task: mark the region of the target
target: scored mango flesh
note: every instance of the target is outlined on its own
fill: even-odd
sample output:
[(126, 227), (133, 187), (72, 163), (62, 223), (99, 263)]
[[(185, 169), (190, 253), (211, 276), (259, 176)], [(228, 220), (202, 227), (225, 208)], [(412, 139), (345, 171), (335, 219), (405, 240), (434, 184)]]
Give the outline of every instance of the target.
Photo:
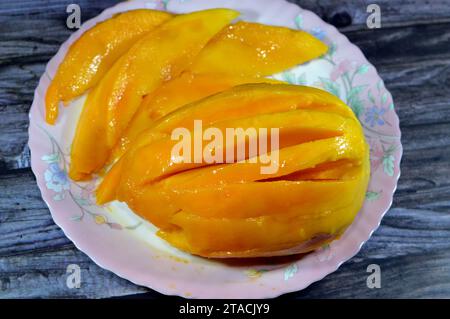
[(81, 95), (88, 89), (97, 84), (117, 59), (125, 53), (137, 40), (160, 24), (170, 19), (171, 14), (164, 12), (153, 10), (140, 9), (118, 14), (96, 25), (87, 31), (77, 40), (72, 44), (57, 71), (48, 89), (46, 96), (46, 122), (54, 125), (58, 115), (59, 101), (67, 102)]
[(186, 72), (178, 77), (161, 85), (157, 90), (146, 96), (124, 132), (112, 155), (112, 159), (119, 157), (137, 137), (157, 120), (181, 107), (182, 106), (233, 87), (240, 84), (264, 82), (269, 83), (276, 83), (278, 81), (264, 78), (234, 76), (230, 75), (204, 74), (194, 74), (190, 72)]
[[(102, 203), (115, 199), (125, 202), (134, 211), (160, 228), (159, 235), (176, 247), (194, 254), (209, 257), (248, 257), (295, 253), (308, 251), (316, 247), (310, 240), (323, 237), (322, 244), (339, 236), (353, 220), (362, 205), (369, 178), (369, 150), (360, 124), (349, 107), (333, 95), (318, 89), (292, 85), (259, 83), (240, 85), (194, 103), (184, 106), (156, 121), (154, 125), (141, 134), (104, 178), (97, 191), (97, 202)], [(275, 173), (261, 174), (262, 160), (253, 162), (251, 157), (237, 158), (235, 163), (209, 163), (204, 160), (197, 163), (175, 163), (171, 151), (177, 141), (172, 140), (170, 134), (174, 128), (185, 127), (193, 133), (193, 119), (204, 121), (204, 125), (224, 130), (228, 127), (253, 128), (279, 128), (279, 144), (278, 159), (279, 168)], [(235, 144), (227, 142), (215, 152), (224, 152)]]

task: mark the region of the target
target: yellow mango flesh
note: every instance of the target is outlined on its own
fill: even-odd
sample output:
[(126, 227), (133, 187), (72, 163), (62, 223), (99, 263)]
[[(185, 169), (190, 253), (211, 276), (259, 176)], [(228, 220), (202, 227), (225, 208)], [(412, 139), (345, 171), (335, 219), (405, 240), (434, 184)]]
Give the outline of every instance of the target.
[[(304, 110), (326, 111), (350, 118), (355, 119), (353, 112), (339, 99), (318, 89), (307, 87), (282, 84), (273, 84), (262, 83), (258, 84), (247, 84), (236, 87), (181, 108), (171, 113), (157, 121), (137, 138), (128, 152), (128, 157), (132, 158), (136, 157), (145, 158), (145, 160), (133, 162), (133, 166), (126, 166), (130, 176), (135, 176), (142, 180), (146, 175), (141, 173), (144, 169), (139, 167), (147, 165), (148, 161), (153, 162), (168, 163), (164, 167), (170, 164), (170, 152), (167, 151), (176, 143), (169, 138), (172, 129), (179, 127), (185, 127), (192, 130), (194, 120), (202, 120), (205, 126), (215, 125), (222, 120), (224, 127), (238, 127), (227, 121), (254, 115), (288, 111), (297, 109)], [(313, 117), (312, 113), (298, 113), (297, 118), (284, 116), (292, 125), (295, 119), (301, 121), (305, 128), (309, 127), (317, 129), (319, 125), (335, 125), (335, 120), (324, 120), (317, 116)], [(165, 141), (159, 141), (146, 151), (144, 147), (153, 143), (155, 139), (155, 132), (168, 134)], [(241, 124), (248, 127), (257, 123), (250, 124), (252, 120), (245, 125), (245, 118)], [(155, 174), (159, 165), (148, 173)], [(181, 165), (171, 166), (175, 170)], [(190, 167), (196, 166), (193, 164), (185, 164)], [(277, 118), (271, 118), (272, 123)], [(136, 165), (139, 169), (133, 169)]]
[(214, 38), (200, 54), (191, 70), (198, 73), (204, 73), (212, 71), (220, 73), (247, 76), (265, 76), (280, 72), (287, 69), (316, 58), (326, 53), (327, 47), (323, 42), (306, 32), (282, 27), (265, 25), (247, 22), (240, 22), (229, 26)]
[(212, 39), (200, 53), (190, 72), (164, 85), (156, 92), (147, 96), (124, 135), (114, 157), (118, 156), (126, 150), (127, 145), (137, 137), (140, 132), (151, 126), (152, 122), (184, 105), (207, 96), (224, 90), (236, 85), (245, 83), (270, 82), (264, 79), (257, 80), (257, 78), (280, 72), (286, 69), (318, 57), (327, 51), (327, 46), (319, 40), (306, 32), (256, 23), (239, 22), (227, 27)]
[[(72, 179), (81, 180), (89, 178), (92, 173), (102, 168), (109, 156), (111, 149), (116, 143), (142, 101), (143, 97), (155, 89), (164, 82), (176, 77), (192, 63), (193, 59), (213, 36), (238, 15), (236, 11), (225, 9), (212, 9), (178, 16), (171, 19), (143, 37), (136, 43), (119, 59), (88, 96), (79, 120), (71, 151), (71, 164), (69, 174)], [(101, 114), (100, 119), (95, 119), (91, 116)]]
[[(214, 127), (224, 131), (228, 127), (237, 127), (245, 129), (252, 128), (258, 129), (263, 128), (268, 129), (279, 128), (280, 148), (301, 143), (295, 147), (301, 147), (296, 153), (301, 152), (304, 159), (309, 155), (316, 156), (322, 152), (330, 151), (336, 158), (340, 156), (337, 152), (337, 144), (349, 143), (346, 138), (329, 139), (312, 143), (306, 143), (314, 140), (340, 135), (344, 129), (354, 132), (357, 128), (349, 129), (349, 127), (356, 126), (353, 119), (347, 119), (337, 115), (314, 111), (304, 110), (293, 111), (275, 114), (269, 114), (238, 120), (215, 123)], [(131, 183), (142, 185), (175, 173), (195, 167), (201, 167), (208, 164), (204, 161), (195, 164), (193, 151), (190, 158), (192, 163), (175, 163), (171, 153), (172, 148), (177, 144), (179, 140), (172, 140), (170, 136), (165, 137), (153, 142), (130, 153), (124, 160), (129, 162), (126, 166), (126, 173), (121, 181), (122, 185), (127, 185)], [(240, 171), (236, 174), (243, 178), (254, 171), (259, 172), (260, 167), (252, 162), (247, 165), (239, 165)], [(227, 172), (221, 174), (217, 167), (213, 167), (215, 179), (231, 178), (229, 170), (234, 166), (226, 165), (222, 168)], [(227, 141), (229, 143), (215, 148), (215, 153), (222, 153), (222, 159), (225, 159), (227, 150), (232, 147), (236, 148), (235, 142)], [(240, 158), (234, 157), (238, 161), (248, 158), (248, 150), (244, 150), (246, 156)], [(258, 139), (249, 137), (241, 143), (247, 143), (251, 138), (257, 143)], [(342, 153), (353, 150), (349, 147), (345, 147)], [(203, 141), (203, 150), (210, 141)], [(132, 160), (139, 157), (140, 161)], [(151, 171), (145, 168), (151, 166)], [(191, 182), (194, 177), (190, 175)], [(193, 149), (193, 141), (190, 144)], [(357, 143), (351, 143), (352, 147)], [(293, 167), (287, 164), (287, 168)], [(198, 170), (193, 171), (196, 175)], [(203, 179), (201, 183), (206, 183)]]
[(46, 96), (46, 122), (54, 125), (58, 115), (59, 101), (67, 102), (81, 95), (87, 90), (97, 84), (117, 59), (122, 55), (140, 38), (157, 26), (171, 18), (171, 14), (165, 12), (143, 9), (117, 14), (111, 18), (96, 25), (87, 31), (76, 41), (72, 44), (57, 71), (48, 89)]
[(182, 75), (170, 81), (164, 83), (156, 90), (145, 97), (131, 121), (128, 125), (115, 150), (113, 158), (119, 157), (127, 148), (131, 142), (135, 140), (140, 133), (151, 126), (157, 120), (182, 106), (228, 89), (234, 86), (245, 83), (270, 82), (275, 83), (276, 81), (268, 79), (260, 79), (252, 77), (240, 77), (231, 75), (205, 74), (195, 74), (185, 71)]
[[(261, 84), (239, 86), (183, 107), (157, 121), (135, 141), (121, 159), (106, 176), (97, 193), (97, 201), (104, 202), (116, 198), (127, 203), (131, 209), (160, 228), (159, 235), (176, 247), (194, 254), (209, 257), (248, 257), (295, 253), (308, 251), (339, 236), (351, 222), (361, 207), (369, 178), (369, 154), (361, 126), (351, 110), (341, 101), (328, 93), (317, 89), (280, 84)], [(279, 169), (272, 174), (261, 174), (262, 162), (252, 163), (249, 158), (230, 164), (190, 163), (176, 163), (172, 161), (171, 150), (175, 142), (170, 139), (172, 128), (183, 127), (193, 130), (193, 119), (202, 119), (204, 125), (211, 125), (222, 130), (228, 127), (248, 128), (253, 127), (280, 128)], [(229, 147), (226, 142), (221, 152)]]
[(220, 209), (226, 209), (227, 213), (245, 211), (263, 212), (266, 214), (247, 218), (219, 217), (211, 218), (202, 216), (195, 211), (179, 210), (165, 222), (169, 225), (160, 229), (159, 235), (176, 247), (194, 254), (209, 257), (248, 257), (281, 255), (305, 252), (317, 248), (309, 243), (312, 239), (322, 236), (326, 238), (321, 245), (341, 235), (352, 222), (363, 203), (369, 177), (368, 150), (363, 155), (361, 164), (358, 168), (359, 172), (353, 179), (345, 181), (282, 181), (251, 183), (224, 186), (223, 188), (208, 189), (198, 197), (191, 193), (188, 203), (201, 209), (207, 209), (201, 202), (205, 200), (211, 210), (212, 203), (218, 203)]

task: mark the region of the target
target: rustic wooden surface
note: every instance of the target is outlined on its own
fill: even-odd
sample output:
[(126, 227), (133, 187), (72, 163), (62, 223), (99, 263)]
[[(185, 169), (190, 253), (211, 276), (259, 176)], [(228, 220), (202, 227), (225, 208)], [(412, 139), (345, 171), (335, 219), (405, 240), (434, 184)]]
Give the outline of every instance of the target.
[[(339, 270), (304, 290), (286, 295), (282, 298), (395, 298), (399, 297), (450, 298), (450, 61), (450, 0), (377, 0), (382, 10), (382, 29), (370, 30), (365, 25), (367, 4), (373, 2), (365, 0), (337, 1), (329, 0), (291, 0), (315, 12), (325, 20), (335, 25), (364, 51), (366, 56), (377, 68), (393, 96), (401, 123), (403, 148), (402, 174), (392, 207), (371, 239), (354, 258), (344, 264)], [(46, 206), (42, 200), (31, 171), (27, 143), (28, 112), (32, 101), (34, 90), (47, 62), (72, 31), (66, 28), (66, 5), (75, 2), (81, 6), (83, 22), (117, 2), (110, 0), (26, 0), (16, 1), (0, 0), (0, 298), (16, 298), (31, 297), (96, 298), (116, 296), (161, 297), (159, 293), (135, 285), (99, 267), (73, 245), (53, 222)], [(66, 284), (66, 266), (73, 263), (81, 265), (83, 282), (81, 289), (67, 289)], [(366, 287), (367, 266), (373, 263), (380, 264), (382, 273), (382, 289), (370, 289)]]

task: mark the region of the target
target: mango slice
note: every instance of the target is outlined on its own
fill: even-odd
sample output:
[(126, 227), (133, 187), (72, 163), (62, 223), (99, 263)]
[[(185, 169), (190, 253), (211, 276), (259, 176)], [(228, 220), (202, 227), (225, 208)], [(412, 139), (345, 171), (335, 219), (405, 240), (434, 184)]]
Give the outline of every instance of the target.
[[(259, 116), (234, 121), (226, 121), (217, 123), (213, 126), (223, 131), (232, 125), (246, 130), (250, 128), (263, 129), (279, 128), (279, 143), (281, 148), (294, 145), (294, 151), (282, 157), (287, 149), (283, 149), (280, 155), (280, 161), (293, 161), (292, 165), (286, 165), (286, 169), (292, 169), (297, 164), (307, 160), (310, 155), (316, 158), (320, 154), (326, 154), (336, 160), (351, 151), (358, 152), (362, 150), (362, 146), (355, 142), (350, 142), (352, 132), (357, 132), (355, 120), (347, 119), (337, 115), (307, 110), (295, 111)], [(172, 140), (169, 135), (138, 149), (126, 156), (126, 173), (121, 181), (123, 187), (132, 183), (142, 185), (194, 167), (199, 168), (208, 164), (204, 160), (200, 163), (194, 163), (194, 151), (191, 155), (191, 163), (176, 163), (171, 153), (172, 148), (177, 144), (179, 140)], [(241, 163), (239, 172), (235, 174), (244, 179), (254, 172), (260, 177), (260, 165), (253, 163), (246, 165)], [(214, 177), (219, 180), (225, 181), (232, 176), (230, 171), (234, 166), (229, 164), (220, 169), (214, 166)], [(226, 141), (223, 147), (217, 147), (214, 152), (222, 154), (222, 159), (226, 159), (227, 150), (231, 147), (236, 148), (237, 142)], [(248, 159), (248, 149), (240, 158), (235, 157), (234, 160), (239, 161)], [(345, 147), (339, 154), (337, 144), (350, 144), (352, 147)], [(290, 158), (291, 153), (302, 154), (302, 158)], [(341, 135), (345, 129), (348, 133), (346, 137), (336, 138), (331, 137)], [(240, 143), (248, 144), (250, 137)], [(202, 150), (209, 142), (204, 140)], [(191, 175), (188, 179), (193, 182), (195, 178)], [(140, 161), (132, 160), (139, 157)], [(207, 183), (201, 177), (202, 183)], [(255, 137), (255, 144), (259, 141)], [(198, 169), (191, 172), (198, 173)], [(145, 169), (149, 167), (153, 168), (151, 170)], [(221, 169), (226, 171), (222, 174)], [(194, 149), (193, 142), (191, 148)]]
[(58, 115), (59, 101), (67, 102), (81, 95), (87, 90), (97, 84), (117, 59), (122, 55), (139, 39), (157, 26), (171, 18), (171, 14), (159, 11), (143, 9), (139, 9), (118, 14), (107, 20), (99, 23), (87, 31), (76, 41), (72, 44), (57, 71), (47, 91), (46, 98), (46, 122), (54, 125)]
[(126, 149), (126, 145), (136, 138), (138, 134), (151, 125), (153, 121), (186, 104), (243, 83), (274, 82), (261, 77), (276, 73), (316, 58), (324, 54), (327, 50), (327, 45), (308, 33), (302, 31), (279, 27), (241, 21), (226, 28), (213, 38), (201, 52), (189, 72), (179, 78), (169, 82), (153, 94), (148, 95), (145, 99), (123, 137), (114, 157), (118, 157)]
[(162, 25), (142, 38), (129, 49), (114, 65), (95, 88), (88, 96), (79, 120), (72, 146), (71, 156), (70, 177), (75, 180), (81, 180), (89, 178), (92, 172), (97, 171), (102, 168), (112, 148), (116, 143), (140, 104), (144, 96), (151, 92), (164, 82), (176, 77), (192, 63), (193, 59), (213, 36), (238, 16), (238, 12), (228, 9), (211, 9), (177, 16)]
[[(125, 157), (133, 158), (138, 157), (146, 160), (134, 161), (132, 165), (126, 165), (130, 176), (134, 176), (145, 181), (146, 175), (142, 173), (149, 164), (158, 161), (166, 163), (166, 165), (156, 167), (172, 167), (172, 169), (179, 169), (181, 165), (170, 166), (170, 150), (176, 142), (170, 140), (170, 133), (174, 128), (183, 127), (192, 130), (194, 120), (202, 120), (205, 127), (213, 125), (217, 126), (219, 122), (223, 122), (221, 127), (240, 127), (233, 124), (236, 119), (243, 119), (242, 123), (234, 123), (247, 127), (259, 125), (249, 118), (247, 125), (244, 118), (260, 114), (268, 114), (293, 110), (312, 110), (330, 113), (323, 119), (308, 112), (298, 113), (297, 117), (285, 116), (282, 121), (278, 121), (276, 125), (281, 125), (285, 120), (294, 125), (297, 119), (306, 128), (327, 128), (332, 129), (332, 125), (339, 123), (338, 118), (330, 119), (333, 114), (357, 121), (351, 109), (336, 97), (324, 91), (314, 88), (284, 84), (258, 83), (260, 84), (246, 84), (238, 86), (183, 107), (171, 113), (157, 121), (137, 138)], [(159, 132), (157, 140), (161, 138), (161, 134), (168, 134), (164, 141), (159, 141), (146, 151), (145, 147), (152, 144), (155, 140), (155, 132)], [(147, 173), (154, 174), (159, 170), (155, 168)], [(196, 165), (192, 163), (185, 166), (191, 168)], [(358, 135), (362, 130), (358, 128)], [(270, 120), (276, 121), (276, 117)], [(116, 188), (113, 183), (111, 187)], [(155, 158), (154, 154), (159, 154)]]
[(127, 148), (131, 141), (135, 140), (140, 133), (151, 126), (157, 120), (182, 106), (228, 89), (234, 86), (246, 83), (256, 83), (260, 82), (277, 83), (278, 81), (264, 78), (246, 77), (240, 77), (231, 75), (205, 74), (194, 74), (190, 72), (184, 72), (182, 75), (170, 81), (164, 83), (156, 90), (145, 97), (121, 138), (119, 143), (114, 151), (113, 158), (119, 157)]
[[(160, 228), (159, 235), (180, 249), (205, 257), (250, 257), (305, 252), (340, 236), (356, 215), (362, 205), (369, 178), (369, 150), (360, 124), (349, 107), (337, 98), (322, 90), (285, 84), (258, 83), (241, 85), (182, 107), (158, 120), (137, 138), (105, 177), (97, 192), (97, 202), (102, 203), (115, 199), (125, 202), (135, 212)], [(213, 127), (223, 132), (230, 127), (246, 129), (251, 128), (279, 128), (279, 144), (277, 149), (266, 149), (266, 154), (258, 154), (255, 159), (246, 153), (241, 157), (235, 153), (234, 163), (210, 163), (203, 158), (199, 163), (178, 163), (171, 152), (177, 141), (171, 138), (172, 129), (184, 127), (195, 135), (193, 120), (202, 120), (206, 128)], [(269, 156), (277, 152), (276, 163), (279, 169), (267, 174), (262, 173), (262, 156)], [(237, 145), (227, 140), (214, 149), (214, 154), (223, 153)], [(240, 142), (248, 145), (256, 137), (250, 134)]]
[(191, 70), (196, 73), (205, 73), (213, 71), (218, 73), (245, 76), (257, 76), (261, 77), (280, 72), (316, 58), (326, 53), (327, 47), (323, 42), (306, 32), (282, 27), (246, 22), (239, 22), (229, 26), (214, 38), (200, 54)]

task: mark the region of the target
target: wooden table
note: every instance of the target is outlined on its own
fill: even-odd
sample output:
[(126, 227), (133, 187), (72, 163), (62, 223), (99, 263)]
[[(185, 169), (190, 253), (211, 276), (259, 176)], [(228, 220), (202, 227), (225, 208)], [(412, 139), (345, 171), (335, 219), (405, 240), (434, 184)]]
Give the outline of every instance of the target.
[[(382, 29), (368, 29), (366, 25), (366, 9), (371, 0), (336, 1), (330, 0), (294, 0), (304, 7), (315, 12), (325, 20), (335, 25), (364, 51), (366, 56), (377, 68), (393, 96), (401, 124), (404, 153), (401, 167), (402, 173), (392, 208), (384, 218), (380, 227), (357, 255), (343, 265), (334, 273), (304, 290), (286, 295), (282, 298), (345, 298), (450, 297), (450, 0), (378, 0), (382, 16)], [(16, 1), (0, 0), (0, 298), (44, 297), (93, 298), (142, 294), (146, 297), (161, 297), (159, 293), (135, 285), (99, 267), (73, 245), (54, 223), (37, 187), (31, 170), (27, 141), (28, 113), (33, 97), (33, 92), (48, 60), (55, 54), (61, 43), (73, 32), (66, 27), (66, 5), (75, 2), (81, 6), (82, 20), (87, 20), (118, 1), (110, 0), (26, 0)], [(66, 285), (66, 266), (74, 263), (81, 266), (83, 282), (80, 289), (68, 289)], [(378, 264), (381, 268), (381, 289), (369, 289), (366, 284), (368, 264)]]

